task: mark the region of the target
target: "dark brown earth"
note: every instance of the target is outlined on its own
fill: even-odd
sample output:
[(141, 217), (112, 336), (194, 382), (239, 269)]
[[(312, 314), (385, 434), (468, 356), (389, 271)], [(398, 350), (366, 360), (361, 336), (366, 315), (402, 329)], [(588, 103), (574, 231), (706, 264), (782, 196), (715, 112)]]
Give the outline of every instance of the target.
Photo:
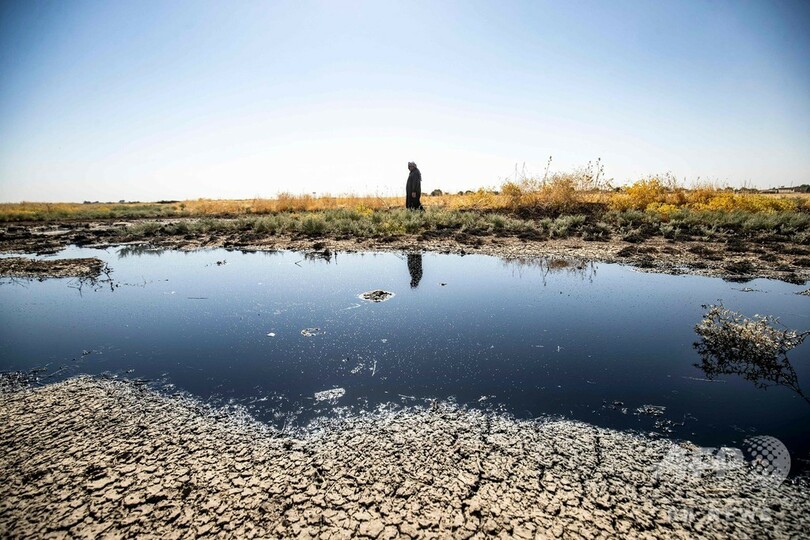
[(801, 484), (766, 485), (747, 468), (729, 470), (724, 474), (699, 474), (671, 458), (695, 447), (599, 428), (572, 421), (522, 421), (447, 405), (351, 417), (291, 438), (245, 418), (216, 411), (187, 398), (163, 396), (135, 383), (81, 377), (39, 388), (7, 389), (0, 393), (0, 538), (193, 538), (209, 536), (241, 538), (487, 538), (786, 538), (806, 535), (810, 510), (810, 492)]
[[(472, 234), (450, 231), (431, 231), (415, 235), (375, 237), (371, 238), (262, 235), (252, 232), (235, 231), (166, 235), (161, 227), (147, 237), (131, 235), (127, 232), (137, 221), (114, 222), (75, 222), (36, 224), (0, 224), (0, 253), (53, 253), (69, 245), (96, 247), (125, 245), (134, 250), (141, 248), (193, 250), (203, 248), (222, 248), (242, 250), (291, 250), (318, 253), (369, 251), (420, 251), (465, 254), (485, 254), (512, 260), (552, 257), (628, 264), (644, 271), (712, 276), (743, 282), (758, 277), (772, 278), (800, 284), (810, 280), (810, 248), (784, 240), (774, 241), (727, 238), (715, 241), (666, 239), (660, 236), (622, 240), (616, 234), (606, 241), (589, 241), (580, 236), (561, 239), (542, 240), (490, 234)], [(174, 219), (157, 223), (170, 224), (180, 220)]]
[(87, 278), (93, 278), (97, 277), (106, 270), (106, 264), (98, 258), (59, 259), (35, 259), (23, 257), (0, 258), (0, 277), (35, 278), (39, 279), (68, 277)]

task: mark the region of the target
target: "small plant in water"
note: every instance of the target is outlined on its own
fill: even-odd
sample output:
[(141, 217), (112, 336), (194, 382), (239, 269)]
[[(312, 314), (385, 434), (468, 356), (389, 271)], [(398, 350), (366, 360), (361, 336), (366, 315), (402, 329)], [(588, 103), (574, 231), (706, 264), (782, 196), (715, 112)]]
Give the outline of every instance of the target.
[(737, 374), (754, 383), (757, 387), (764, 388), (771, 384), (781, 385), (792, 389), (806, 400), (810, 401), (800, 389), (795, 371), (787, 358), (787, 352), (801, 344), (810, 332), (798, 332), (785, 328), (777, 328), (779, 321), (775, 317), (758, 315), (748, 318), (721, 305), (702, 306), (708, 310), (703, 319), (695, 328), (696, 333), (703, 339), (693, 344), (702, 358), (702, 363), (695, 365), (703, 370), (710, 379), (722, 374)]

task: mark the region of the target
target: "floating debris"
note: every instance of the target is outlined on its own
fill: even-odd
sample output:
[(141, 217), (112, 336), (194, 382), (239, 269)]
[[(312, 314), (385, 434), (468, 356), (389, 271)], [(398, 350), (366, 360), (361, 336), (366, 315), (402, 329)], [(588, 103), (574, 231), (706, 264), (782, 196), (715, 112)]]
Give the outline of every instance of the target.
[(268, 337), (274, 337), (277, 335), (273, 332), (270, 332), (266, 334)]
[(807, 290), (796, 292), (795, 294), (799, 295), (810, 296), (810, 289), (805, 289)]
[(308, 337), (320, 335), (324, 334), (325, 332), (319, 328), (315, 327), (316, 328), (306, 328), (302, 330), (301, 331), (301, 335), (304, 336)]
[(322, 391), (314, 393), (314, 397), (316, 401), (335, 401), (341, 397), (345, 395), (345, 389), (340, 387)]
[(672, 420), (666, 419), (659, 419), (654, 422), (654, 427), (662, 433), (669, 434), (673, 433), (674, 429), (680, 427), (684, 426), (685, 421), (677, 422)]
[(372, 290), (360, 294), (359, 297), (364, 300), (373, 302), (377, 303), (385, 301), (396, 295), (394, 293), (382, 290)]
[(641, 406), (636, 409), (636, 414), (641, 414), (649, 416), (658, 417), (662, 416), (664, 414), (666, 407), (664, 406), (660, 406), (654, 405), (646, 404)]
[(628, 413), (628, 409), (622, 401), (615, 400), (609, 404), (604, 400), (603, 401), (602, 408), (608, 408), (608, 409), (620, 411), (621, 413), (626, 415)]
[(715, 379), (703, 378), (687, 376), (681, 376), (682, 379), (684, 379), (701, 382), (722, 383), (723, 383), (727, 382), (724, 380), (719, 380)]

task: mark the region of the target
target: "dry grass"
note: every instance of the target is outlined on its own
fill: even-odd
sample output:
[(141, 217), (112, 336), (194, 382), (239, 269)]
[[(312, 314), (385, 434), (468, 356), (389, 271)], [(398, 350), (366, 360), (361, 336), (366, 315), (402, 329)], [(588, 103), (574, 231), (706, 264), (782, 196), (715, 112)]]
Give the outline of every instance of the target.
[(77, 219), (105, 219), (154, 218), (174, 215), (176, 211), (172, 204), (155, 203), (37, 203), (24, 202), (20, 203), (0, 203), (0, 221), (47, 221)]
[[(549, 174), (548, 169), (543, 177), (533, 177), (518, 172), (497, 191), (482, 189), (464, 194), (422, 195), (424, 207), (451, 210), (490, 211), (552, 216), (581, 213), (589, 206), (592, 214), (595, 208), (620, 212), (640, 211), (664, 221), (675, 218), (679, 212), (743, 212), (757, 214), (810, 212), (810, 194), (765, 194), (737, 191), (717, 185), (704, 184), (688, 188), (680, 185), (670, 174), (646, 177), (624, 188), (613, 188), (603, 180), (601, 164), (597, 161), (572, 172)], [(284, 212), (315, 212), (344, 209), (367, 215), (377, 211), (404, 207), (404, 197), (359, 196), (355, 195), (323, 196), (280, 194), (273, 199), (218, 200), (208, 199), (151, 203), (32, 203), (0, 204), (0, 221), (50, 221), (64, 219), (105, 219), (183, 217), (232, 217), (269, 214)]]

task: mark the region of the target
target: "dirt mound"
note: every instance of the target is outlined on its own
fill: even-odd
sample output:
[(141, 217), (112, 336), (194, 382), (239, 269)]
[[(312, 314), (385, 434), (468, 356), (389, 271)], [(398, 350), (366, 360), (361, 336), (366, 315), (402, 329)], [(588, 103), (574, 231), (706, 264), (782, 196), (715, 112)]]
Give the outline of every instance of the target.
[(0, 258), (0, 276), (5, 277), (36, 278), (59, 278), (63, 277), (92, 278), (98, 277), (106, 268), (106, 263), (96, 258), (60, 259), (35, 259), (20, 257), (10, 257), (8, 258)]

